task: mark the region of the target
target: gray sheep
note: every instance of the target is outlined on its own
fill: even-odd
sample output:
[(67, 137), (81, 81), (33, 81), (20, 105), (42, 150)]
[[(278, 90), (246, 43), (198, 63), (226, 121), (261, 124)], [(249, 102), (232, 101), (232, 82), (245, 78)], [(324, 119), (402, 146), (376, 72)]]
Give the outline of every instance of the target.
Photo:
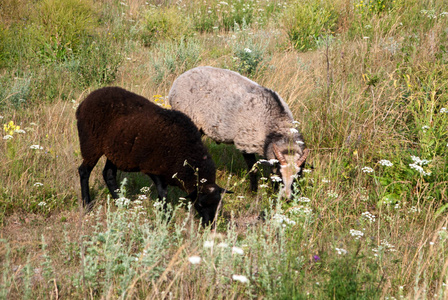
[(233, 143), (242, 152), (250, 173), (250, 184), (252, 192), (257, 190), (257, 176), (253, 167), (256, 162), (255, 154), (261, 155), (271, 161), (277, 159), (280, 164), (280, 168), (274, 171), (280, 175), (284, 184), (283, 192), (290, 198), (293, 179), (301, 174), (302, 169), (309, 151), (305, 146), (302, 136), (295, 127), (293, 116), (288, 106), (276, 92), (264, 87), (233, 71), (205, 66), (192, 69), (179, 76), (174, 82), (169, 94), (169, 101), (173, 109), (181, 111), (191, 118), (200, 131), (218, 143)]
[(80, 145), (83, 161), (78, 170), (80, 176), (82, 197), (84, 206), (91, 208), (91, 199), (89, 193), (89, 181), (90, 173), (97, 163), (101, 156), (105, 155), (107, 159), (103, 172), (103, 176), (110, 192), (114, 198), (118, 198), (117, 192), (118, 186), (116, 180), (117, 169), (128, 172), (141, 172), (148, 175), (155, 183), (159, 199), (163, 200), (167, 195), (167, 185), (177, 186), (188, 193), (202, 219), (203, 224), (207, 225), (213, 221), (218, 205), (221, 199), (221, 193), (225, 191), (215, 183), (216, 175), (215, 166), (206, 148), (201, 141), (201, 135), (195, 125), (187, 116), (180, 112), (162, 108), (138, 95), (117, 87), (106, 87), (93, 92), (79, 105), (76, 114)]

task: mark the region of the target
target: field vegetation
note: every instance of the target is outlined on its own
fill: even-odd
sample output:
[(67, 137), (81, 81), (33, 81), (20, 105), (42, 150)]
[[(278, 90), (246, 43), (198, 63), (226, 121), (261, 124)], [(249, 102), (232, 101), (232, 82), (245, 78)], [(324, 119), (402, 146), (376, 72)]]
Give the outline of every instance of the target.
[[(181, 0), (177, 1), (109, 0), (1, 0), (0, 11), (0, 299), (229, 299), (447, 299), (448, 291), (448, 8), (444, 0)], [(203, 227), (181, 190), (169, 189), (170, 211), (162, 210), (151, 180), (142, 174), (119, 173), (123, 197), (113, 202), (101, 177), (101, 162), (91, 176), (91, 192), (97, 201), (93, 211), (85, 216), (81, 208), (78, 168), (81, 162), (75, 116), (76, 107), (88, 93), (100, 87), (114, 85), (131, 90), (167, 107), (166, 99), (173, 80), (183, 72), (200, 64), (232, 69), (278, 92), (291, 108), (311, 152), (302, 178), (297, 183), (292, 201), (279, 198), (264, 169), (258, 193), (251, 194), (243, 157), (232, 145), (218, 145), (204, 138), (217, 166), (218, 184), (235, 192), (225, 195), (215, 231)]]

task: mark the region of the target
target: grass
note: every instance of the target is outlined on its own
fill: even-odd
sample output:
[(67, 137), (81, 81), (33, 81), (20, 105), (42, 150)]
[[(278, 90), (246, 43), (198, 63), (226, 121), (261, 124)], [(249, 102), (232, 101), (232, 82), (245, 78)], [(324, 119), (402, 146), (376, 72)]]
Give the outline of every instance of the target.
[[(269, 2), (265, 1), (189, 1), (180, 2), (39, 0), (27, 1), (5, 0), (0, 5), (0, 221), (0, 298), (79, 298), (224, 299), (272, 298), (289, 299), (445, 299), (448, 295), (447, 225), (448, 148), (447, 38), (448, 15), (442, 1), (402, 1), (398, 0)], [(81, 161), (74, 111), (87, 94), (101, 86), (118, 85), (163, 105), (173, 80), (185, 71), (200, 64), (233, 69), (278, 92), (288, 104), (310, 149), (309, 168), (299, 181), (291, 202), (279, 198), (267, 180), (260, 180), (259, 192), (251, 194), (244, 160), (235, 147), (204, 140), (217, 166), (218, 184), (235, 192), (224, 196), (216, 232), (203, 228), (182, 192), (171, 187), (168, 196), (172, 203), (169, 219), (157, 201), (152, 181), (141, 174), (119, 173), (119, 181), (124, 181), (127, 200), (111, 201), (101, 175), (103, 160), (91, 175), (91, 191), (97, 202), (92, 212), (84, 216), (79, 205), (80, 190), (77, 169)]]

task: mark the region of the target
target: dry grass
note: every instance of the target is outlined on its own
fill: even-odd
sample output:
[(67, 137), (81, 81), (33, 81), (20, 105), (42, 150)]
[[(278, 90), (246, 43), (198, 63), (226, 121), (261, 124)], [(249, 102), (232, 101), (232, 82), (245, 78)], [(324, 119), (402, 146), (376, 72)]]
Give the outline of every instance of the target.
[[(261, 188), (257, 194), (250, 194), (242, 155), (232, 147), (205, 141), (218, 167), (218, 183), (233, 190), (235, 194), (225, 196), (216, 233), (199, 228), (193, 212), (184, 207), (177, 209), (171, 225), (166, 225), (153, 206), (154, 193), (149, 192), (141, 210), (145, 217), (135, 217), (136, 205), (123, 209), (107, 202), (107, 191), (101, 175), (101, 161), (91, 176), (91, 190), (98, 202), (93, 213), (86, 216), (80, 212), (77, 168), (81, 162), (74, 109), (96, 86), (79, 89), (70, 78), (60, 78), (56, 87), (33, 87), (41, 91), (51, 88), (55, 96), (50, 103), (45, 99), (32, 99), (26, 107), (2, 106), (0, 124), (12, 121), (25, 130), (25, 134), (14, 133), (13, 139), (0, 141), (0, 202), (1, 206), (0, 251), (0, 294), (12, 298), (148, 298), (152, 299), (269, 298), (345, 298), (353, 295), (375, 298), (445, 299), (448, 280), (446, 203), (448, 186), (446, 153), (448, 119), (440, 111), (448, 106), (446, 60), (446, 20), (442, 15), (431, 22), (420, 10), (443, 12), (440, 2), (419, 4), (419, 10), (400, 6), (366, 20), (359, 17), (347, 0), (333, 3), (341, 15), (333, 40), (305, 53), (295, 51), (287, 35), (287, 28), (274, 17), (264, 26), (254, 24), (237, 32), (213, 31), (188, 37), (198, 50), (193, 57), (186, 49), (172, 48), (180, 41), (162, 41), (144, 48), (136, 33), (124, 34), (123, 62), (113, 83), (151, 99), (156, 95), (167, 96), (172, 82), (196, 58), (196, 64), (237, 69), (235, 50), (239, 47), (263, 48), (263, 60), (250, 78), (278, 92), (290, 107), (311, 150), (308, 162), (315, 168), (300, 181), (301, 190), (293, 202), (278, 201), (271, 188)], [(103, 25), (112, 32), (135, 32), (147, 6), (145, 1), (127, 1), (122, 5), (109, 0), (98, 2), (105, 20), (113, 19), (106, 11), (124, 12), (121, 18)], [(434, 174), (428, 178), (409, 168), (412, 154), (431, 161), (425, 168)], [(135, 199), (140, 194), (139, 189), (150, 181), (143, 176), (132, 174), (128, 185), (129, 197)], [(15, 17), (23, 7), (14, 7), (15, 1), (8, 1), (1, 16), (7, 26), (19, 21)], [(222, 242), (244, 249), (244, 255), (239, 256), (216, 246)], [(295, 225), (281, 227), (275, 221), (276, 214), (295, 220)], [(174, 59), (179, 52), (188, 58), (169, 69), (165, 60)], [(250, 283), (244, 284), (231, 279), (235, 273), (247, 276)], [(198, 265), (189, 264), (188, 256), (200, 255), (203, 261)], [(394, 166), (388, 169), (377, 162), (382, 159), (389, 159)], [(312, 213), (295, 216), (290, 212), (305, 208)], [(172, 188), (169, 199), (185, 196)], [(364, 234), (358, 240), (349, 230), (359, 230)], [(158, 81), (154, 79), (160, 72), (155, 63), (166, 71)], [(372, 222), (361, 214), (367, 212), (376, 217)], [(31, 150), (30, 145), (41, 145), (43, 150)], [(362, 171), (365, 166), (373, 168), (373, 174)], [(214, 241), (214, 247), (206, 248), (203, 243)], [(338, 254), (336, 248), (349, 251), (346, 255)], [(175, 4), (160, 0), (161, 7)], [(9, 69), (2, 72), (3, 78), (9, 77)], [(369, 23), (359, 27), (355, 21)], [(182, 13), (188, 13), (190, 1)]]

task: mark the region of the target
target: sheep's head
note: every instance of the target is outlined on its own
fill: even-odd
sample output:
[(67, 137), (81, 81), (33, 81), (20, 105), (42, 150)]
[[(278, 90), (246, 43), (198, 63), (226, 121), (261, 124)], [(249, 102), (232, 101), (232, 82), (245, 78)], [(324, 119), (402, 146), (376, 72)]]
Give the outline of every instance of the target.
[(280, 164), (280, 170), (279, 170), (284, 186), (282, 191), (288, 199), (291, 198), (292, 192), (292, 184), (294, 180), (297, 176), (301, 174), (306, 159), (309, 153), (309, 149), (298, 147), (285, 147), (285, 150), (281, 150), (279, 145), (272, 143), (273, 151)]
[(200, 188), (192, 193), (187, 197), (194, 201), (194, 206), (197, 211), (202, 219), (202, 225), (204, 226), (208, 225), (212, 223), (215, 217), (217, 209), (221, 200), (221, 196), (223, 192), (232, 193), (224, 189), (215, 184), (205, 184), (198, 187)]

